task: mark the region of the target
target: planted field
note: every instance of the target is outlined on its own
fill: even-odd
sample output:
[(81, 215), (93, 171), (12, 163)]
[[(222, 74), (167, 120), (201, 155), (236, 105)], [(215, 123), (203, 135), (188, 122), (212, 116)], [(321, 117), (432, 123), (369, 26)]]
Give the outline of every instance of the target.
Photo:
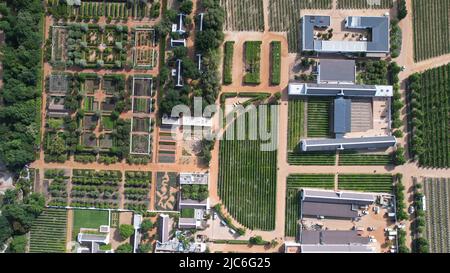
[(288, 152), (288, 163), (291, 165), (335, 165), (336, 159), (336, 154), (333, 152), (299, 152), (295, 151), (297, 152)]
[(48, 205), (53, 206), (67, 206), (67, 185), (69, 181), (69, 176), (65, 174), (65, 170), (61, 169), (46, 169), (44, 173), (44, 179), (48, 180), (49, 185), (47, 188), (48, 197), (49, 201), (48, 200)]
[(337, 0), (337, 8), (340, 9), (389, 9), (393, 7), (393, 0), (381, 0), (377, 1), (361, 0)]
[(104, 130), (113, 130), (115, 125), (115, 121), (113, 120), (112, 120), (111, 116), (102, 116), (101, 120), (102, 124)]
[(220, 5), (224, 8), (225, 12), (225, 29), (228, 31), (264, 31), (264, 21), (263, 0), (248, 0), (244, 1), (240, 0), (220, 0)]
[(133, 113), (150, 113), (151, 111), (151, 99), (147, 98), (134, 98), (133, 101)]
[(136, 154), (149, 154), (151, 149), (150, 148), (151, 143), (150, 142), (151, 138), (149, 134), (132, 134), (131, 137), (131, 153)]
[(285, 220), (285, 236), (296, 237), (298, 230), (298, 225), (297, 223), (300, 217), (300, 189), (303, 187), (330, 189), (334, 189), (334, 175), (330, 174), (294, 174), (287, 177), (286, 201)]
[[(227, 210), (233, 218), (243, 225), (251, 229), (266, 230), (273, 230), (275, 226), (276, 184), (276, 168), (277, 162), (276, 143), (271, 144), (266, 151), (261, 151), (264, 142), (261, 140), (231, 140), (225, 139), (220, 141), (219, 160), (219, 171), (218, 192)], [(229, 126), (237, 127), (235, 122)], [(268, 122), (274, 122), (272, 119)]]
[(118, 208), (119, 204), (119, 184), (122, 180), (122, 175), (120, 171), (105, 171), (83, 170), (73, 169), (71, 196), (72, 197), (71, 206), (76, 207), (85, 207), (108, 208)]
[(432, 1), (426, 0), (413, 0), (412, 3), (413, 10), (408, 12), (412, 12), (414, 36), (414, 59), (417, 62), (449, 53), (450, 53), (450, 33), (449, 20), (450, 0), (436, 0)]
[(274, 85), (278, 85), (280, 84), (281, 72), (281, 42), (279, 41), (274, 41), (272, 42), (271, 43), (271, 84)]
[(33, 221), (30, 232), (30, 253), (61, 253), (65, 252), (66, 246), (67, 218), (67, 211), (64, 209), (46, 209)]
[(226, 84), (231, 84), (232, 82), (232, 74), (233, 60), (234, 46), (235, 42), (233, 41), (227, 41), (224, 46), (224, 50), (223, 71), (223, 83)]
[(245, 57), (245, 68), (246, 72), (244, 78), (244, 83), (251, 84), (260, 84), (260, 65), (261, 55), (260, 57), (261, 51), (261, 41), (249, 41), (244, 43)]
[(308, 0), (298, 0), (294, 1), (290, 0), (271, 0), (268, 7), (269, 13), (269, 27), (270, 31), (279, 32), (287, 32), (288, 46), (290, 53), (296, 53), (300, 51), (299, 44), (300, 19), (300, 9), (330, 9), (332, 1), (330, 0), (316, 0), (312, 1)]
[(339, 153), (339, 165), (344, 166), (362, 166), (377, 165), (381, 166), (388, 165), (392, 165), (394, 164), (392, 155), (388, 154), (364, 154), (345, 152)]
[(77, 236), (80, 231), (80, 228), (89, 228), (98, 229), (102, 225), (109, 225), (109, 211), (105, 210), (94, 210), (88, 209), (90, 210), (73, 209), (73, 222), (72, 237), (75, 241)]
[(393, 180), (392, 175), (388, 174), (343, 174), (338, 176), (338, 188), (344, 190), (364, 191), (371, 192), (376, 192), (391, 193), (393, 188)]
[(330, 128), (330, 122), (331, 100), (328, 98), (319, 98), (313, 97), (315, 98), (309, 98), (307, 104), (307, 137), (328, 137), (331, 135)]
[(298, 144), (299, 144), (300, 138), (304, 136), (305, 108), (305, 100), (290, 100), (288, 103), (288, 150), (291, 151), (295, 150)]
[[(450, 64), (448, 65), (426, 71), (420, 75), (417, 74), (410, 77), (411, 100), (412, 112), (412, 121), (411, 123), (414, 128), (414, 135), (411, 141), (414, 153), (418, 155), (420, 165), (423, 166), (445, 168), (450, 166), (450, 126), (449, 128), (450, 103), (449, 99), (450, 95)], [(412, 77), (415, 79), (413, 83)]]
[(290, 188), (310, 188), (308, 187), (317, 188), (330, 189), (334, 189), (334, 174), (292, 174), (287, 177), (287, 187)]
[(424, 193), (426, 201), (426, 208), (425, 213), (426, 225), (425, 232), (427, 240), (429, 244), (429, 251), (432, 253), (450, 253), (450, 235), (449, 221), (450, 217), (449, 213), (450, 209), (449, 197), (450, 193), (450, 179), (442, 178), (425, 178), (424, 183)]
[(126, 202), (125, 203), (125, 208), (138, 211), (147, 210), (149, 206), (150, 197), (149, 194), (152, 177), (152, 172), (134, 171), (126, 171), (125, 176), (124, 193)]
[(84, 111), (88, 112), (92, 112), (94, 109), (94, 97), (92, 96), (87, 96), (84, 98), (83, 109)]

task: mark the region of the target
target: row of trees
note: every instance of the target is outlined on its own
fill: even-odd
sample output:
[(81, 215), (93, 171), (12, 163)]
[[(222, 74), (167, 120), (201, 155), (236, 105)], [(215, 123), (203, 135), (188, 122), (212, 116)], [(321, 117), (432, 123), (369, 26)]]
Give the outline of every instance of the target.
[(41, 91), (39, 87), (40, 83), (40, 48), (42, 41), (41, 21), (43, 13), (42, 1), (36, 0), (10, 0), (0, 4), (0, 28), (5, 34), (5, 45), (1, 47), (4, 73), (3, 77), (4, 85), (0, 93), (3, 104), (0, 110), (0, 158), (11, 171), (18, 171), (26, 164), (34, 160), (36, 139), (39, 133), (39, 125), (36, 121), (37, 108), (40, 108), (39, 99)]

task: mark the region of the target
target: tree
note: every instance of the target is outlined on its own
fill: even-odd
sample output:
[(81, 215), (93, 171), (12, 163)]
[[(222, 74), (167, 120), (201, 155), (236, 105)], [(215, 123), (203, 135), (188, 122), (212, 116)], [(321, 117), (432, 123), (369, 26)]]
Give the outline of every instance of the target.
[(185, 14), (188, 15), (192, 12), (193, 6), (193, 2), (190, 0), (184, 0), (181, 4), (179, 8), (180, 11)]
[(138, 247), (138, 252), (141, 253), (148, 253), (152, 251), (153, 249), (153, 248), (152, 244), (148, 243), (144, 244), (140, 244)]
[(133, 252), (133, 248), (130, 243), (127, 243), (123, 244), (117, 247), (116, 251), (114, 252), (119, 253), (131, 253)]
[(134, 227), (132, 225), (126, 224), (121, 224), (119, 227), (119, 233), (122, 239), (125, 240), (131, 237), (134, 233)]
[(27, 240), (26, 235), (20, 235), (18, 236), (14, 236), (13, 239), (10, 244), (8, 250), (8, 252), (13, 253), (25, 253), (27, 242)]
[(398, 12), (397, 15), (398, 20), (400, 20), (404, 19), (407, 15), (406, 0), (398, 0), (397, 3)]
[(257, 245), (261, 245), (265, 243), (261, 236), (258, 235), (258, 236), (251, 237), (249, 240), (250, 243), (253, 244)]
[(0, 215), (0, 244), (1, 244), (7, 240), (12, 234), (12, 231), (9, 223), (6, 217)]
[(152, 221), (148, 219), (146, 219), (142, 221), (141, 226), (141, 231), (145, 233), (151, 230), (152, 228), (153, 230), (154, 225)]

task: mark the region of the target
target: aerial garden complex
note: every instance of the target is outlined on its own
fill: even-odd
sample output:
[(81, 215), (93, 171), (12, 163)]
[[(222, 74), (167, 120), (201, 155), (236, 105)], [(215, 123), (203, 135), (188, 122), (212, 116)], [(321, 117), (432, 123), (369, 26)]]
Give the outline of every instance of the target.
[(193, 252), (310, 253), (449, 253), (450, 109), (450, 85), (449, 0), (315, 0), (28, 0), (5, 0), (0, 6), (0, 253), (189, 253)]

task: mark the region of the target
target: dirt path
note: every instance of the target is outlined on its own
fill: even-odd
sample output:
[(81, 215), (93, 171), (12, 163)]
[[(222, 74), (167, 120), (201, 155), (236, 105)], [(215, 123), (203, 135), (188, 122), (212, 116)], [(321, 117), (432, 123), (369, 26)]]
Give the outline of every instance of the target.
[(67, 215), (66, 234), (66, 252), (70, 252), (71, 250), (71, 244), (70, 244), (72, 240), (73, 219), (73, 210), (67, 210)]

